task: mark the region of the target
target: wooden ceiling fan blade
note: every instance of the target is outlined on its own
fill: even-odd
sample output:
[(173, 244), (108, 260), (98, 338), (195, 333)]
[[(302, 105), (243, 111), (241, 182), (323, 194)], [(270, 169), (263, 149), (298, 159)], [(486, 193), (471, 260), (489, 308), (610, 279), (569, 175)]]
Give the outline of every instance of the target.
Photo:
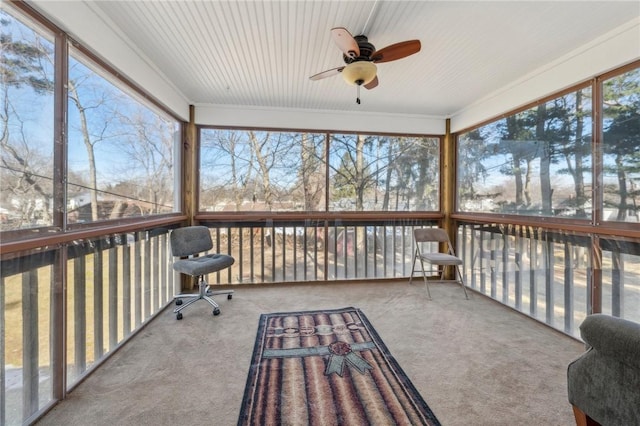
[(369, 90), (370, 90), (378, 86), (379, 81), (377, 75), (376, 75), (372, 81), (364, 85), (365, 88)]
[(342, 27), (331, 28), (331, 34), (334, 41), (338, 47), (347, 57), (354, 58), (358, 57), (360, 54), (360, 50), (358, 44), (354, 38), (349, 31)]
[(404, 58), (420, 51), (421, 47), (421, 44), (419, 40), (409, 40), (403, 42), (397, 43), (386, 47), (373, 53), (371, 57), (374, 63), (379, 63), (388, 62)]
[(322, 79), (338, 74), (343, 70), (345, 66), (341, 66), (332, 69), (326, 70), (322, 72), (316, 74), (309, 77), (309, 79), (314, 81)]

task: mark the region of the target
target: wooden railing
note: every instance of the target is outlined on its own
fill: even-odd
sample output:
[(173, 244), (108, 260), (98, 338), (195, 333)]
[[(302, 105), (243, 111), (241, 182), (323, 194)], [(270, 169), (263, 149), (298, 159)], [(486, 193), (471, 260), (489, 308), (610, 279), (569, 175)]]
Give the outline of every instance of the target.
[[(168, 235), (173, 227), (182, 225), (181, 218), (147, 228), (141, 224), (98, 235), (94, 230), (80, 238), (63, 237), (43, 247), (2, 252), (0, 304), (0, 420), (0, 424), (20, 424), (34, 421), (170, 303), (174, 293), (179, 291), (180, 278), (173, 271)], [(578, 336), (578, 326), (589, 312), (604, 312), (640, 321), (640, 243), (637, 239), (584, 233), (534, 226), (458, 221), (457, 252), (464, 260), (463, 276), (468, 287), (572, 336)], [(411, 273), (414, 250), (413, 229), (438, 225), (437, 218), (376, 219), (295, 218), (234, 221), (200, 220), (211, 229), (215, 251), (231, 254), (236, 260), (233, 266), (207, 277), (210, 285), (263, 284), (285, 282), (404, 279)]]
[(411, 270), (411, 261), (414, 249), (413, 232), (414, 227), (433, 226), (435, 221), (418, 219), (365, 221), (352, 220), (346, 221), (334, 220), (269, 220), (262, 222), (214, 222), (206, 224), (211, 227), (214, 240), (214, 251), (230, 253), (237, 260), (232, 267), (209, 278), (210, 283), (220, 284), (321, 281), (407, 277)]
[[(0, 332), (0, 414), (0, 424), (27, 424), (68, 390), (119, 347), (173, 299), (173, 294), (177, 291), (168, 242), (168, 228), (151, 229), (79, 240), (46, 248), (3, 256), (1, 273), (0, 316), (3, 320)], [(57, 282), (66, 275), (66, 285)], [(67, 312), (64, 317), (58, 312)]]
[(463, 275), (468, 286), (477, 291), (572, 336), (579, 337), (579, 325), (589, 313), (602, 312), (640, 322), (640, 241), (532, 226), (487, 223), (483, 224), (461, 222), (458, 231), (458, 249), (465, 262)]

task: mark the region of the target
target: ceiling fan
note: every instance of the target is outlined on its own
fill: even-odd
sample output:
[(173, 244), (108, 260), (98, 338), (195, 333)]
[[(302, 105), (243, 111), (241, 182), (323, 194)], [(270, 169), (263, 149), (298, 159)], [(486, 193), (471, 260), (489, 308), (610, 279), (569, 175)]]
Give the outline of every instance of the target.
[(358, 95), (356, 101), (360, 105), (359, 91), (360, 85), (370, 90), (378, 86), (377, 68), (375, 64), (398, 60), (421, 51), (421, 44), (419, 40), (410, 40), (393, 44), (378, 50), (370, 43), (365, 35), (352, 36), (347, 29), (341, 27), (331, 28), (331, 34), (334, 41), (343, 54), (343, 59), (346, 65), (327, 70), (311, 76), (310, 80), (318, 80), (342, 73), (344, 79), (347, 83), (358, 86)]

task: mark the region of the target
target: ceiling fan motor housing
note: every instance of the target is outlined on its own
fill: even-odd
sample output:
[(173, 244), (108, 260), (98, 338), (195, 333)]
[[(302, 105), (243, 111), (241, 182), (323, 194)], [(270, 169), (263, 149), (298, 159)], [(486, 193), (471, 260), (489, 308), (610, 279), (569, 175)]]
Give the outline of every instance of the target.
[(375, 51), (375, 46), (368, 42), (368, 38), (363, 35), (359, 35), (354, 37), (358, 45), (360, 51), (360, 55), (356, 57), (351, 57), (347, 55), (343, 55), (343, 59), (345, 63), (349, 64), (353, 62), (367, 60), (365, 61), (370, 61), (372, 55)]

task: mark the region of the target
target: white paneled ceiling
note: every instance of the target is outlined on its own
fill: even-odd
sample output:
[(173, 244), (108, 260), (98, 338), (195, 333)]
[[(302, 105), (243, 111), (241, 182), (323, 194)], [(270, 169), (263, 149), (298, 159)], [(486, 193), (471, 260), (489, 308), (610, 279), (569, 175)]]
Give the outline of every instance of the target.
[[(451, 116), (476, 101), (523, 77), (532, 71), (571, 53), (583, 45), (640, 16), (640, 1), (473, 1), (184, 1), (93, 1), (85, 3), (182, 93), (189, 103), (311, 110), (352, 111), (426, 115), (440, 117)], [(345, 27), (354, 35), (364, 33), (377, 48), (409, 39), (420, 39), (423, 48), (418, 54), (396, 61), (378, 65), (379, 87), (361, 93), (362, 105), (355, 104), (356, 88), (346, 84), (339, 75), (311, 82), (309, 76), (344, 64), (341, 53), (332, 41), (329, 30), (337, 26)]]

